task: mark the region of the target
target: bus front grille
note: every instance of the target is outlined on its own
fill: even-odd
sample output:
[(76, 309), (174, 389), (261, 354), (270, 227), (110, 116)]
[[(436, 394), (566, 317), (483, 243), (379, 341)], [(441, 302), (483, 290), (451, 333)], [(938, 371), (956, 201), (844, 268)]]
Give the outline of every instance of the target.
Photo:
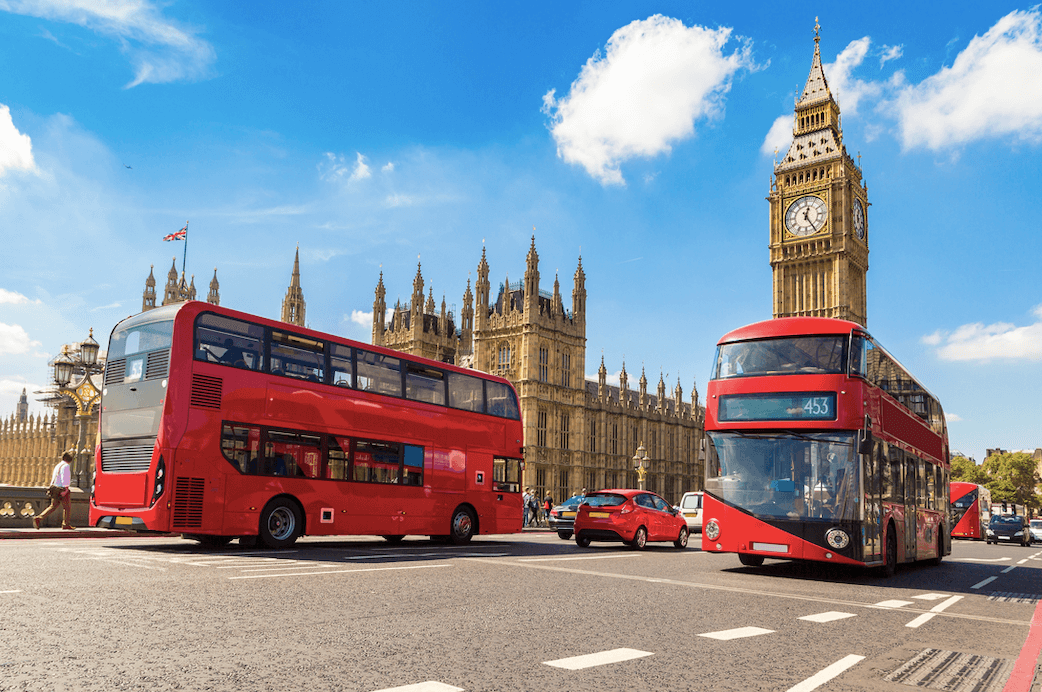
[(173, 529), (200, 528), (202, 524), (203, 507), (205, 484), (205, 479), (197, 478), (177, 477), (175, 481), (174, 494), (173, 519), (172, 525)]
[(193, 374), (190, 402), (192, 406), (216, 409), (220, 409), (223, 381), (221, 378), (197, 374)]
[(116, 447), (102, 444), (102, 471), (106, 473), (138, 473), (145, 472), (150, 468), (154, 445), (154, 440), (150, 444), (142, 445)]

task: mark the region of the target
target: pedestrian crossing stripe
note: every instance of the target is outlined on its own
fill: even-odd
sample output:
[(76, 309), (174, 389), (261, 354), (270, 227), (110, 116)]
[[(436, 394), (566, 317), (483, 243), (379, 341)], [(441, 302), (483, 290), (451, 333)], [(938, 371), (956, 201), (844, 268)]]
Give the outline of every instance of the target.
[(833, 611), (826, 612), (797, 618), (801, 620), (819, 623), (824, 623), (856, 616), (856, 614)]
[(586, 668), (640, 658), (653, 655), (652, 653), (628, 648), (618, 648), (618, 649), (544, 662), (544, 665), (570, 670), (580, 670)]
[(773, 630), (756, 627), (743, 627), (733, 629), (697, 635), (699, 636), (724, 641), (773, 633)]

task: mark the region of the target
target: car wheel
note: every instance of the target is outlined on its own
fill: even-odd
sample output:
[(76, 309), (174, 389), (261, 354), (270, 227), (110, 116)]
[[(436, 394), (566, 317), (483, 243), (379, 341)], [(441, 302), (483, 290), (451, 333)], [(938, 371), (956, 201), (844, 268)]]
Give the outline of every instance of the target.
[(739, 553), (738, 556), (742, 565), (752, 567), (758, 567), (763, 565), (765, 557), (761, 555)]
[(564, 540), (568, 540), (572, 537), (573, 533), (572, 531), (567, 531), (561, 530), (557, 532), (560, 539)]
[(299, 510), (293, 501), (283, 498), (277, 498), (270, 501), (265, 507), (261, 514), (259, 528), (259, 538), (267, 547), (275, 549), (289, 547), (294, 543), (300, 533), (301, 521)]
[(637, 550), (642, 550), (646, 547), (647, 541), (647, 532), (644, 526), (640, 526), (637, 530), (632, 540), (629, 544), (631, 547)]
[(585, 548), (589, 547), (592, 541), (588, 538), (580, 535), (576, 535), (575, 540), (576, 544), (580, 547)]
[(674, 542), (675, 547), (679, 549), (684, 549), (688, 546), (689, 534), (687, 527), (682, 527), (679, 534), (677, 539)]
[(462, 545), (468, 543), (474, 534), (475, 526), (475, 520), (472, 512), (467, 507), (459, 507), (453, 514), (450, 527), (451, 528), (450, 537), (451, 542), (456, 545)]

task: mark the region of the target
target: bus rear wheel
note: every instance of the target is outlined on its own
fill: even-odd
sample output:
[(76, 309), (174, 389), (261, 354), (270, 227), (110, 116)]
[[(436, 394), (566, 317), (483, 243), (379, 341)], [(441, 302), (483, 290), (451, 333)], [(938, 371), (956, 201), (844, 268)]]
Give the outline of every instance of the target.
[(742, 565), (752, 567), (758, 567), (763, 565), (764, 561), (764, 556), (754, 554), (738, 553), (739, 560)]
[(475, 521), (472, 511), (465, 507), (461, 507), (456, 509), (452, 517), (450, 537), (451, 542), (456, 545), (460, 545), (468, 543), (474, 535), (475, 527)]
[(293, 501), (277, 498), (270, 501), (264, 508), (261, 514), (259, 529), (259, 538), (269, 548), (277, 549), (291, 546), (300, 534), (301, 520), (299, 511)]
[(895, 575), (897, 566), (897, 543), (894, 531), (892, 529), (887, 531), (883, 571), (883, 577), (890, 578)]

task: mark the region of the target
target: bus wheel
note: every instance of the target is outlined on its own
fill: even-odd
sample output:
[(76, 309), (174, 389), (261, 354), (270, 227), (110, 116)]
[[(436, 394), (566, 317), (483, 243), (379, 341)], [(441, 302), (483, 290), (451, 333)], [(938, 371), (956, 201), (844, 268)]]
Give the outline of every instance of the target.
[(754, 554), (738, 553), (739, 560), (742, 565), (752, 567), (758, 567), (763, 565), (764, 561), (764, 556)]
[(889, 578), (895, 576), (897, 565), (897, 543), (894, 531), (891, 529), (888, 530), (886, 539), (883, 572), (884, 577)]
[(267, 504), (261, 514), (259, 529), (260, 540), (269, 548), (283, 548), (291, 546), (297, 539), (301, 522), (299, 511), (293, 502), (285, 499), (275, 498)]
[(233, 538), (232, 536), (208, 535), (194, 535), (190, 537), (197, 541), (203, 546), (217, 548), (223, 547), (229, 544)]
[(450, 539), (453, 544), (460, 545), (468, 543), (474, 534), (475, 522), (472, 512), (464, 506), (456, 509), (452, 517)]
[(404, 535), (386, 535), (381, 537), (389, 543), (400, 543), (404, 539)]
[(688, 544), (689, 535), (687, 527), (682, 527), (679, 534), (677, 539), (674, 542), (675, 547), (679, 549), (685, 549)]
[(646, 547), (647, 539), (647, 530), (642, 526), (637, 528), (637, 530), (632, 541), (628, 544), (633, 548), (637, 550), (642, 550)]
[(937, 554), (935, 558), (931, 559), (929, 564), (933, 566), (939, 566), (942, 564), (944, 539), (942, 534), (938, 532), (937, 550)]

